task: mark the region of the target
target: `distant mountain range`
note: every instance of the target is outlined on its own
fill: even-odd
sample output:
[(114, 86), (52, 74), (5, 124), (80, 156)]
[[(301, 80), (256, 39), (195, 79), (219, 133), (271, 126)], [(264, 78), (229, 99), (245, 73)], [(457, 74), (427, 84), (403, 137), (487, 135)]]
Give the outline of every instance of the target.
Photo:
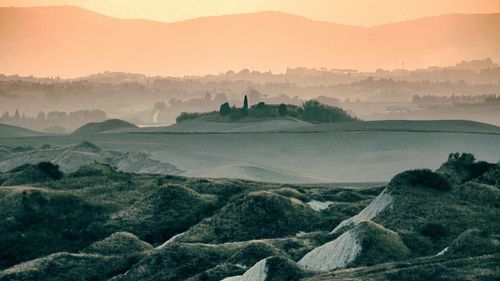
[(432, 65), (450, 65), (460, 61), (487, 57), (500, 61), (500, 14), (459, 14), (438, 16), (366, 28), (312, 20), (298, 16), (276, 12), (265, 12), (201, 18), (181, 22), (167, 23), (144, 20), (133, 20), (117, 19), (79, 8), (66, 6), (62, 7), (0, 8), (0, 73), (26, 75), (75, 77), (108, 70), (165, 75), (181, 75), (215, 73), (246, 68), (258, 70), (284, 71), (288, 67), (309, 67), (346, 68), (365, 70), (402, 68), (417, 68)]

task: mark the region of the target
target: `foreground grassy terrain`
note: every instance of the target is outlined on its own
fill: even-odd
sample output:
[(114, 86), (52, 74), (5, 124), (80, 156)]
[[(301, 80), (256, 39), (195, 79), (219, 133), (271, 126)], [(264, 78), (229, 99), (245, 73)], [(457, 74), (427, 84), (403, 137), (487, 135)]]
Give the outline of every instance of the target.
[[(224, 280), (365, 280), (495, 280), (500, 278), (500, 224), (498, 220), (500, 213), (499, 164), (476, 161), (470, 154), (452, 154), (438, 170), (412, 170), (398, 174), (386, 185), (358, 185), (349, 187), (331, 184), (311, 185), (293, 185), (222, 179), (199, 179), (173, 176), (123, 173), (105, 164), (90, 163), (71, 173), (59, 173), (57, 167), (47, 163), (22, 166), (0, 175), (0, 280)], [(24, 178), (23, 184), (10, 185), (12, 177)]]
[[(171, 176), (130, 174), (119, 172), (104, 164), (94, 163), (82, 167), (75, 172), (54, 178), (50, 173), (37, 165), (26, 165), (0, 175), (0, 191), (2, 214), (0, 259), (2, 267), (10, 266), (16, 263), (60, 251), (77, 251), (118, 231), (130, 232), (145, 242), (158, 246), (173, 236), (200, 224), (199, 228), (222, 229), (233, 229), (234, 235), (227, 238), (206, 236), (197, 238), (196, 229), (188, 236), (190, 240), (211, 242), (221, 238), (226, 242), (294, 235), (300, 231), (327, 230), (333, 222), (337, 222), (359, 211), (377, 193), (377, 189), (357, 190), (344, 190), (338, 187), (311, 187), (298, 190), (294, 188), (276, 184), (265, 184), (235, 180), (215, 180), (193, 179)], [(326, 216), (320, 216), (305, 203), (312, 197), (321, 200), (334, 199), (338, 193), (340, 203), (336, 208), (331, 208)], [(290, 220), (276, 226), (266, 211), (270, 208), (277, 210), (282, 207), (288, 208), (279, 216)], [(11, 178), (25, 178), (22, 185), (10, 185)], [(250, 213), (259, 225), (244, 222)], [(289, 212), (303, 218), (300, 222), (288, 216)], [(208, 223), (209, 218), (222, 220), (215, 225)], [(237, 229), (230, 226), (238, 221), (242, 223)], [(319, 219), (314, 221), (308, 219), (311, 215)], [(261, 207), (262, 212), (256, 212)]]

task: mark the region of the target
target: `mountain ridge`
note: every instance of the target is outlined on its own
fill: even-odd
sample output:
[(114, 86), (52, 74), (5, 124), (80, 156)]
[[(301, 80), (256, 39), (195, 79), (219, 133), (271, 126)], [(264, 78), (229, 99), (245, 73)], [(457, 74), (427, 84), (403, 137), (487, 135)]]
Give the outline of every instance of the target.
[(305, 20), (319, 23), (332, 24), (363, 29), (368, 29), (386, 26), (390, 25), (399, 24), (429, 19), (443, 17), (468, 16), (500, 16), (500, 12), (486, 13), (448, 13), (431, 15), (384, 23), (364, 26), (365, 25), (346, 24), (338, 22), (311, 18), (301, 15), (288, 12), (284, 12), (277, 10), (266, 10), (251, 12), (247, 12), (206, 16), (202, 16), (172, 21), (165, 21), (142, 18), (132, 18), (118, 17), (72, 5), (57, 5), (47, 6), (42, 5), (38, 6), (25, 6), (27, 7), (19, 6), (0, 6), (0, 10), (11, 9), (22, 10), (61, 9), (65, 9), (83, 12), (117, 20), (134, 21), (164, 24), (173, 24), (218, 18), (226, 18), (242, 16), (263, 15), (278, 15), (304, 19)]
[(313, 20), (300, 16), (274, 11), (206, 17), (168, 23), (141, 19), (123, 19), (106, 16), (92, 11), (70, 6), (18, 8), (0, 8), (0, 36), (6, 40), (0, 47), (0, 59), (4, 62), (0, 68), (1, 73), (26, 75), (75, 77), (108, 70), (144, 73), (150, 75), (191, 75), (223, 72), (229, 69), (248, 69), (281, 71), (289, 67), (318, 67), (372, 70), (379, 68), (393, 69), (399, 67), (403, 61), (410, 68), (451, 64), (458, 61), (488, 57), (500, 61), (500, 31), (497, 27), (500, 23), (500, 14), (449, 14), (369, 27), (363, 27)]

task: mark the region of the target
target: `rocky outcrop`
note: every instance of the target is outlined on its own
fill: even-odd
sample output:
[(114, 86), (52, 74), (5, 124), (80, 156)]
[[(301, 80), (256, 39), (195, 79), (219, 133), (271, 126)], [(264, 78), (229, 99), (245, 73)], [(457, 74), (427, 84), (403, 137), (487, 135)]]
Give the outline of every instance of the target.
[(151, 158), (150, 153), (146, 151), (130, 152), (123, 153), (112, 151), (104, 151), (92, 143), (85, 141), (81, 143), (73, 146), (50, 148), (42, 148), (26, 152), (12, 153), (4, 156), (4, 160), (0, 162), (0, 172), (5, 172), (25, 164), (36, 164), (40, 162), (51, 162), (59, 166), (60, 170), (64, 172), (73, 172), (85, 165), (95, 162), (111, 165), (120, 171), (135, 173), (164, 174), (177, 174), (183, 172), (171, 164)]

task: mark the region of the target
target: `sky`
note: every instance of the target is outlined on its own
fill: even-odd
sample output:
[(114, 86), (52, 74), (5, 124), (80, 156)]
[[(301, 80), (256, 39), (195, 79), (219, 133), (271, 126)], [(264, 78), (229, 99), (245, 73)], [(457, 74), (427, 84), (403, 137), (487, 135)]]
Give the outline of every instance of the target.
[(69, 5), (81, 7), (107, 15), (120, 18), (137, 18), (154, 20), (166, 22), (172, 22), (201, 17), (255, 12), (272, 10), (295, 14), (313, 19), (352, 25), (365, 26), (371, 26), (413, 19), (422, 17), (454, 13), (500, 13), (500, 0), (0, 0), (0, 6), (40, 6)]

